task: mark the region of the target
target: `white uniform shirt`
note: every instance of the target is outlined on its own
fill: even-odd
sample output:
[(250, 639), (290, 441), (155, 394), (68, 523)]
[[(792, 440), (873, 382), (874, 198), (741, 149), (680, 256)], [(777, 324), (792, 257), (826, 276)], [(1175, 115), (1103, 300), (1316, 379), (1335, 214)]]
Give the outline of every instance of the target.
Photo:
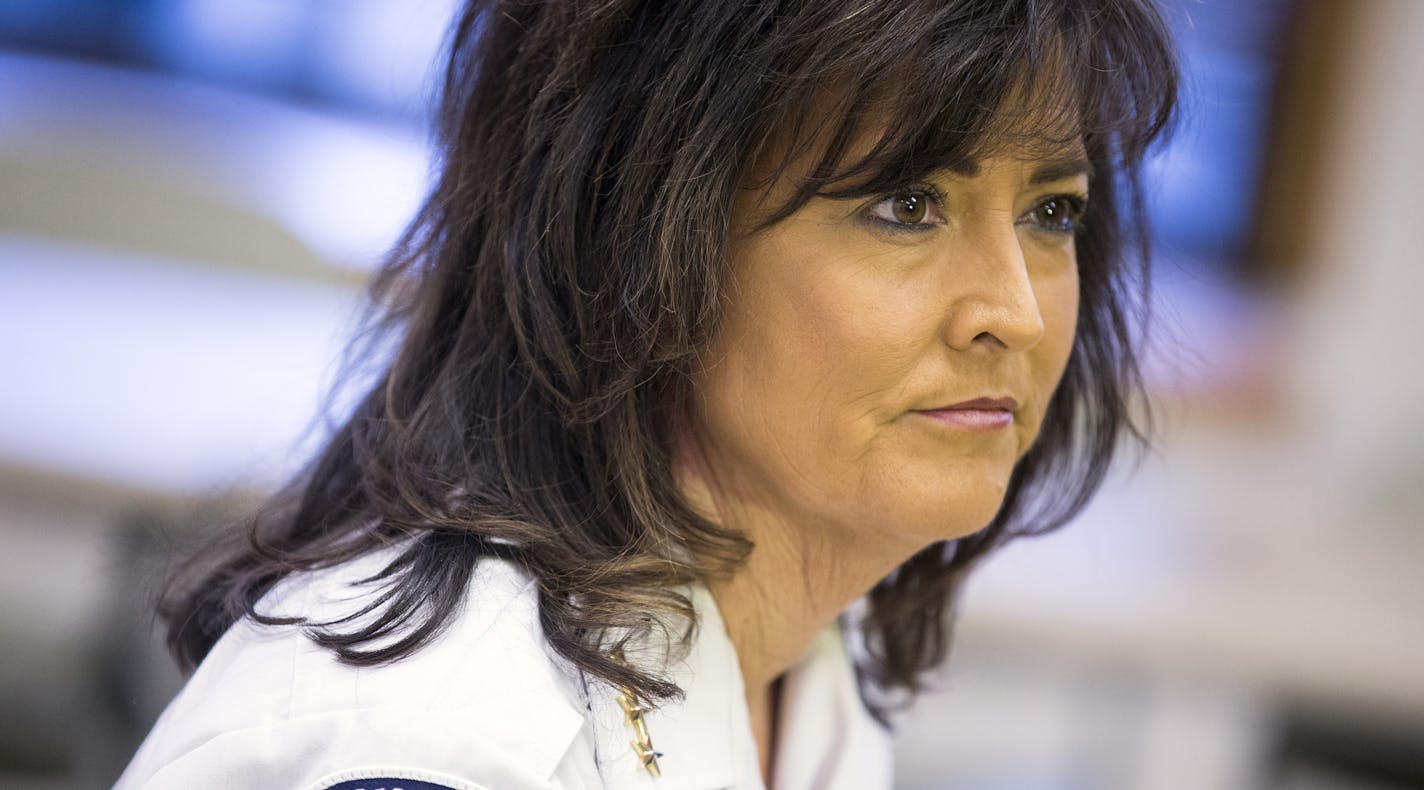
[[(120, 790), (183, 788), (296, 788), (354, 790), (499, 790), (528, 788), (704, 790), (708, 788), (763, 788), (737, 657), (710, 595), (701, 588), (692, 593), (702, 623), (688, 657), (669, 668), (686, 697), (645, 714), (647, 729), (659, 757), (660, 779), (645, 772), (633, 748), (634, 731), (616, 701), (617, 691), (574, 672), (548, 648), (538, 622), (534, 581), (509, 563), (485, 558), (475, 571), (468, 600), (445, 633), (410, 657), (383, 667), (346, 667), (293, 626), (265, 627), (244, 619), (227, 631), (165, 711), (116, 785)], [(890, 788), (891, 753), (888, 735), (863, 706), (840, 631), (829, 627), (783, 681), (773, 786), (777, 790)], [(391, 555), (372, 555), (334, 569), (285, 580), (264, 599), (258, 610), (270, 614), (302, 614), (316, 621), (351, 613), (367, 589), (350, 584), (377, 571)]]

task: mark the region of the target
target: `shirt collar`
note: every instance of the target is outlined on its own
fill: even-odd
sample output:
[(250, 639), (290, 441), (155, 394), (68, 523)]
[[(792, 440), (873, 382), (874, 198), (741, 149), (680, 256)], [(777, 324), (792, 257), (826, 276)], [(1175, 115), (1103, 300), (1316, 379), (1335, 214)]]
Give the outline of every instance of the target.
[(783, 682), (774, 784), (777, 790), (878, 790), (892, 787), (893, 754), (889, 731), (868, 711), (860, 694), (858, 679), (839, 625), (831, 625), (820, 633), (805, 659), (790, 671)]

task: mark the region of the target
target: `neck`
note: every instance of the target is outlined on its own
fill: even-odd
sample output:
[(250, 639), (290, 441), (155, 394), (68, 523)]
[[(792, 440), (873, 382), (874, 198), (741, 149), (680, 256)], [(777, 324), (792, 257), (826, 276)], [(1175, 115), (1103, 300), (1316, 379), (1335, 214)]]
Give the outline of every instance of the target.
[(902, 558), (882, 557), (879, 562), (870, 561), (870, 553), (828, 538), (806, 539), (820, 533), (813, 529), (799, 529), (773, 518), (719, 522), (740, 529), (755, 545), (745, 563), (732, 576), (711, 580), (708, 584), (737, 656), (744, 686), (746, 707), (765, 787), (772, 787), (779, 717), (781, 677), (806, 654), (816, 636), (848, 606), (893, 569)]
[(765, 700), (774, 682), (804, 656), (817, 634), (837, 618), (840, 613), (922, 546), (888, 540), (851, 525), (823, 522), (810, 513), (798, 513), (771, 495), (757, 495), (755, 486), (719, 484), (702, 454), (683, 454), (694, 462), (679, 466), (679, 486), (690, 505), (708, 520), (746, 535), (754, 547), (745, 562), (730, 575), (707, 582), (737, 653), (749, 701)]
[(806, 654), (817, 634), (922, 546), (877, 535), (862, 524), (835, 523), (789, 503), (762, 485), (719, 479), (701, 448), (686, 440), (680, 444), (676, 472), (681, 493), (694, 510), (712, 522), (741, 533), (754, 545), (745, 562), (728, 576), (710, 579), (708, 585), (738, 658), (745, 691), (748, 714), (760, 757), (763, 777), (770, 788), (780, 678)]
[(879, 557), (811, 528), (800, 529), (768, 518), (752, 523), (722, 523), (737, 529), (754, 541), (754, 548), (744, 564), (730, 577), (712, 580), (708, 584), (737, 653), (748, 697), (759, 696), (805, 655), (818, 633), (833, 622), (850, 605), (906, 558), (898, 555)]

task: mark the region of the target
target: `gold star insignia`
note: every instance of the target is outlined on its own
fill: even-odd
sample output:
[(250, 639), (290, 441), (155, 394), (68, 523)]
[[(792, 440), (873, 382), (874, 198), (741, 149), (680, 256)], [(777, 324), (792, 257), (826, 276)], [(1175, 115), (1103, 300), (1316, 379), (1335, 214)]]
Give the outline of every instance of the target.
[(619, 694), (618, 703), (625, 713), (627, 722), (633, 726), (636, 738), (630, 742), (642, 765), (653, 777), (660, 777), (660, 769), (656, 760), (663, 755), (654, 749), (644, 718), (647, 709), (638, 703), (635, 697), (625, 689)]

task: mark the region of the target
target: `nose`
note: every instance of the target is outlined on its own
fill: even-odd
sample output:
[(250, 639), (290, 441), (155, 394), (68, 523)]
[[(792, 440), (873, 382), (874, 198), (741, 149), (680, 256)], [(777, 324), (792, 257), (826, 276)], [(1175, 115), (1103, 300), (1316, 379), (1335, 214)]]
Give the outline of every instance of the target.
[(956, 351), (967, 351), (979, 346), (993, 350), (1022, 351), (1035, 347), (1043, 336), (1045, 328), (1028, 265), (1019, 239), (1011, 224), (1005, 228), (987, 229), (969, 236), (947, 253), (945, 269), (945, 291), (948, 297), (943, 330), (945, 342)]

